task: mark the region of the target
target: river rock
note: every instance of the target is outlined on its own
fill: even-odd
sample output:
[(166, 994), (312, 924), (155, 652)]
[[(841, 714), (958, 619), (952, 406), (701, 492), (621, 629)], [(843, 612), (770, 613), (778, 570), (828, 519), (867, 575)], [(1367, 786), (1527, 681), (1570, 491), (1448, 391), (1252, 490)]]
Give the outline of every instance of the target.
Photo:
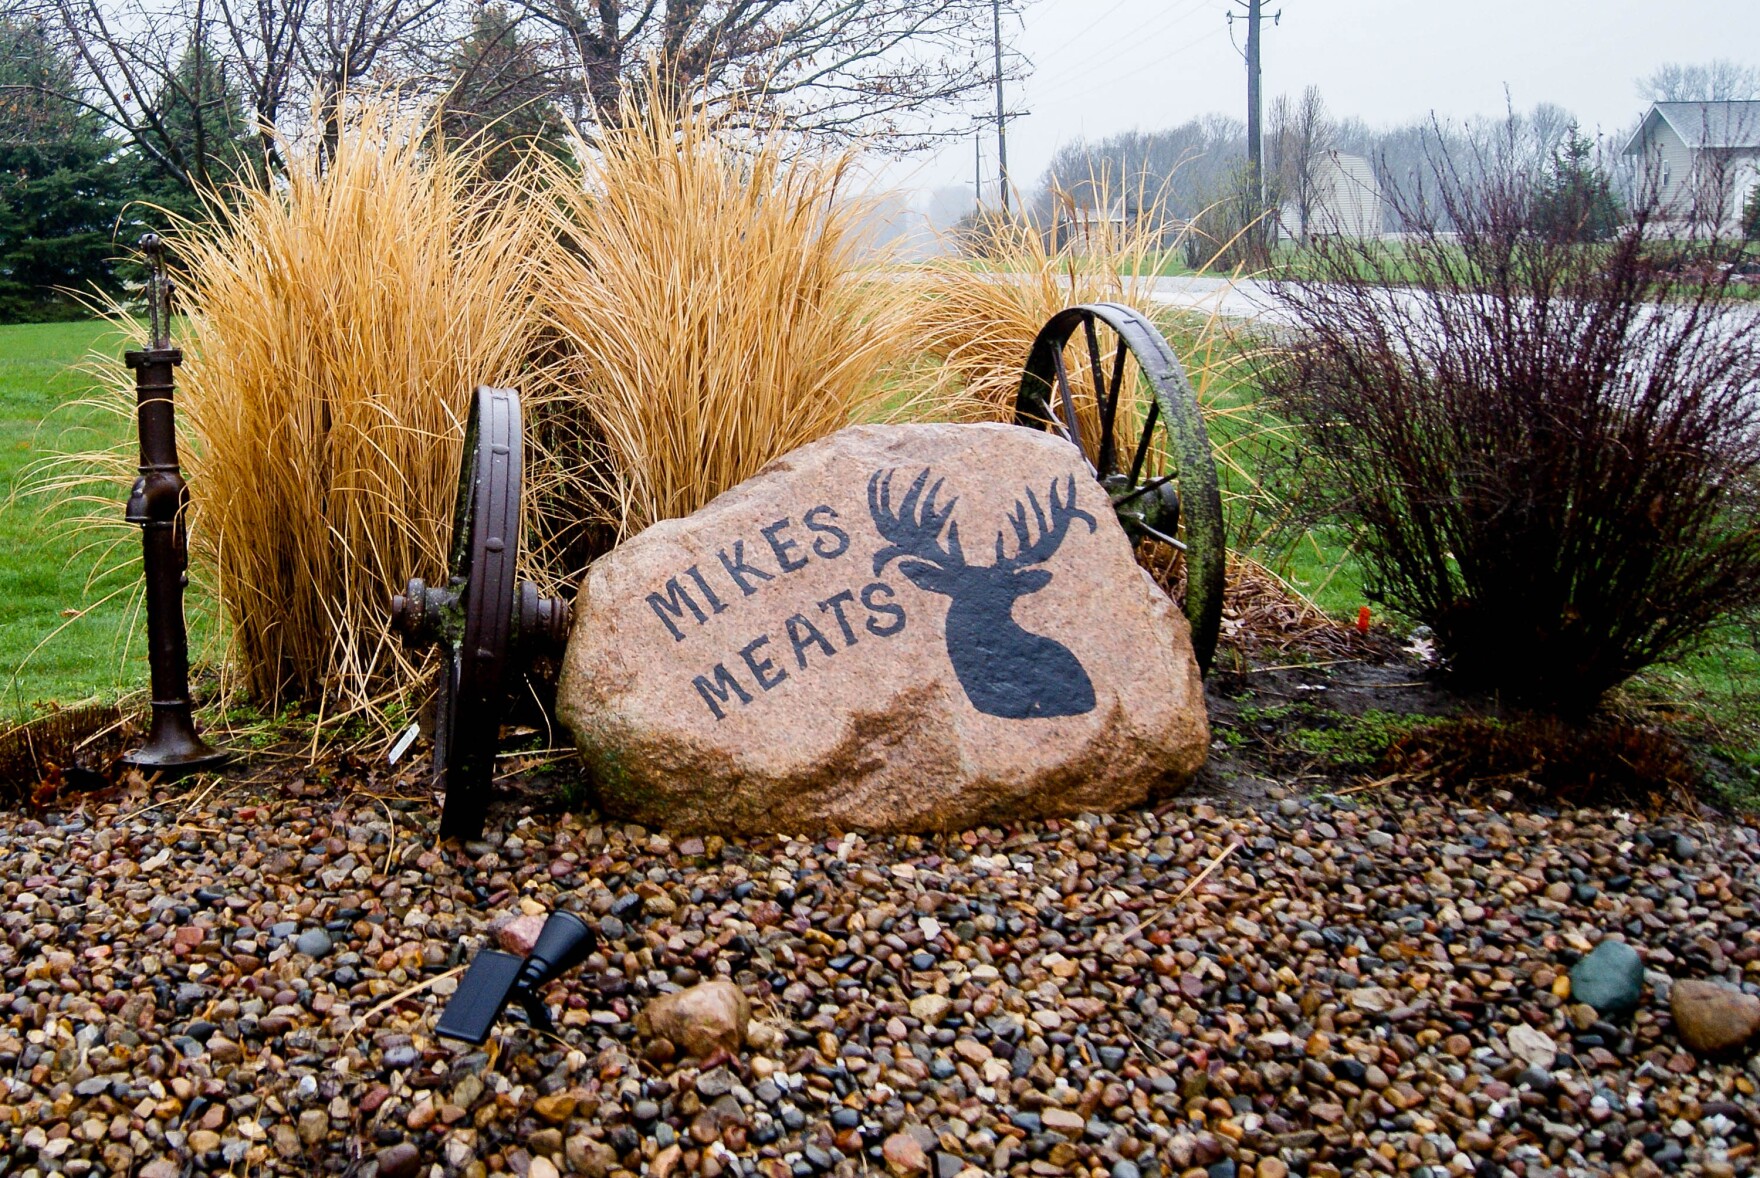
[(1697, 979), (1676, 980), (1671, 990), (1670, 1006), (1678, 1034), (1688, 1047), (1702, 1054), (1712, 1054), (1741, 1047), (1760, 1031), (1760, 998), (1723, 984)]
[(325, 956), (332, 947), (332, 942), (327, 932), (320, 928), (313, 928), (300, 933), (295, 940), (294, 948), (299, 952), (315, 958)]
[(1643, 964), (1636, 950), (1624, 941), (1603, 940), (1594, 950), (1579, 961), (1570, 972), (1570, 994), (1577, 1001), (1592, 1006), (1607, 1019), (1616, 1020), (1628, 1017), (1636, 1011), (1642, 994)]
[(526, 956), (531, 953), (542, 930), (545, 922), (544, 917), (528, 914), (513, 915), (504, 922), (492, 924), (498, 943), (503, 950), (521, 956)]
[(412, 1178), (420, 1168), (422, 1156), (416, 1145), (407, 1142), (401, 1142), (381, 1151), (376, 1155), (377, 1165), (377, 1174), (382, 1178)]
[(688, 518), (656, 524), (592, 565), (580, 588), (557, 708), (581, 749), (608, 814), (693, 831), (923, 830), (1128, 808), (1182, 789), (1202, 764), (1209, 740), (1202, 688), (1183, 615), (1139, 568), (1106, 497), (1073, 446), (1048, 434), (1002, 425), (856, 426), (791, 453)]
[(885, 1140), (882, 1147), (882, 1155), (892, 1172), (905, 1178), (928, 1171), (929, 1163), (923, 1147), (909, 1133), (894, 1133)]
[(1557, 1058), (1557, 1045), (1548, 1034), (1525, 1024), (1512, 1025), (1506, 1037), (1511, 1053), (1531, 1066), (1544, 1070), (1550, 1070)]
[(649, 1002), (637, 1015), (636, 1026), (641, 1033), (668, 1040), (694, 1057), (706, 1057), (719, 1049), (732, 1053), (740, 1049), (750, 1014), (749, 1002), (737, 985), (724, 979), (715, 979), (676, 992), (660, 995)]

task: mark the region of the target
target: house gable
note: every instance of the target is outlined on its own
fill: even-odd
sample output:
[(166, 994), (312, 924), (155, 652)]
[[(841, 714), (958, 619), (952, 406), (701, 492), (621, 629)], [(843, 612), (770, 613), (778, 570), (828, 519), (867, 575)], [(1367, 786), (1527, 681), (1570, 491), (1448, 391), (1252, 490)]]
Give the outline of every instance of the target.
[(1718, 219), (1728, 222), (1759, 178), (1755, 163), (1760, 160), (1760, 101), (1653, 103), (1625, 147), (1622, 154), (1644, 156), (1643, 168), (1654, 168), (1659, 197), (1679, 217), (1695, 216), (1693, 208), (1722, 206)]

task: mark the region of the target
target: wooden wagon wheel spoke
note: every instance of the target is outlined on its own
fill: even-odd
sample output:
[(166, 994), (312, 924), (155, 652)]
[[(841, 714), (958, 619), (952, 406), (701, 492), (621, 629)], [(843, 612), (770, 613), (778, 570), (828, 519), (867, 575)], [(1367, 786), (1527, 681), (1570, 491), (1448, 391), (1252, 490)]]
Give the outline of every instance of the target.
[[(1194, 651), (1201, 668), (1208, 670), (1219, 634), (1226, 552), (1217, 474), (1196, 397), (1177, 358), (1151, 322), (1130, 307), (1101, 302), (1073, 307), (1053, 317), (1038, 334), (1028, 357), (1016, 405), (1015, 424), (1060, 432), (1079, 447), (1083, 443), (1064, 353), (1080, 331), (1093, 387), (1095, 419), (1100, 431), (1090, 461), (1127, 534), (1137, 545), (1163, 545), (1164, 583), (1177, 592), (1190, 626)], [(1128, 471), (1120, 471), (1120, 427), (1137, 430)], [(1117, 336), (1110, 382), (1102, 367), (1104, 332)], [(1061, 400), (1061, 415), (1053, 406), (1053, 397)]]

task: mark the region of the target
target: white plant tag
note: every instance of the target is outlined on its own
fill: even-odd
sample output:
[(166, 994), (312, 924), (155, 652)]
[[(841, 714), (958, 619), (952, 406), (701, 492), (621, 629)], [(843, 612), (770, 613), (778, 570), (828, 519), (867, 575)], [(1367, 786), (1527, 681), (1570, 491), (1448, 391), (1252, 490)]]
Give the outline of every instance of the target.
[(408, 749), (419, 733), (420, 729), (419, 723), (412, 723), (399, 737), (390, 750), (388, 756), (388, 763), (394, 765)]

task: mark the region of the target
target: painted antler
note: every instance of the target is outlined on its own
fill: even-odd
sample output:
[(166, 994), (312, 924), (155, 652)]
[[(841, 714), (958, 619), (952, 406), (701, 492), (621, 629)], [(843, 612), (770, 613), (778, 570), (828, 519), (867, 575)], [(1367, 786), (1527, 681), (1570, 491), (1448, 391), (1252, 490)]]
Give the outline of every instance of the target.
[(996, 564), (998, 568), (1017, 569), (1039, 564), (1049, 559), (1061, 545), (1072, 520), (1080, 519), (1086, 523), (1091, 533), (1096, 529), (1096, 521), (1089, 513), (1075, 506), (1075, 479), (1073, 474), (1068, 478), (1066, 496), (1060, 501), (1058, 483), (1054, 478), (1050, 487), (1050, 520), (1030, 487), (1026, 492), (1040, 533), (1036, 540), (1030, 534), (1027, 518), (1027, 506), (1018, 500), (1008, 518), (1016, 537), (1017, 551), (1013, 557), (1006, 557), (1003, 533), (998, 532), (996, 544)]
[[(964, 568), (966, 563), (959, 541), (956, 522), (947, 523), (958, 501), (957, 495), (937, 510), (935, 500), (945, 481), (941, 479), (928, 486), (930, 470), (926, 468), (911, 482), (895, 513), (891, 501), (891, 481), (894, 470), (876, 471), (870, 479), (868, 493), (870, 512), (880, 533), (890, 544), (873, 556), (874, 573), (877, 577), (888, 562), (901, 558), (948, 570)], [(945, 525), (947, 534), (946, 547), (942, 546), (939, 539)], [(909, 573), (909, 565), (900, 565)]]

